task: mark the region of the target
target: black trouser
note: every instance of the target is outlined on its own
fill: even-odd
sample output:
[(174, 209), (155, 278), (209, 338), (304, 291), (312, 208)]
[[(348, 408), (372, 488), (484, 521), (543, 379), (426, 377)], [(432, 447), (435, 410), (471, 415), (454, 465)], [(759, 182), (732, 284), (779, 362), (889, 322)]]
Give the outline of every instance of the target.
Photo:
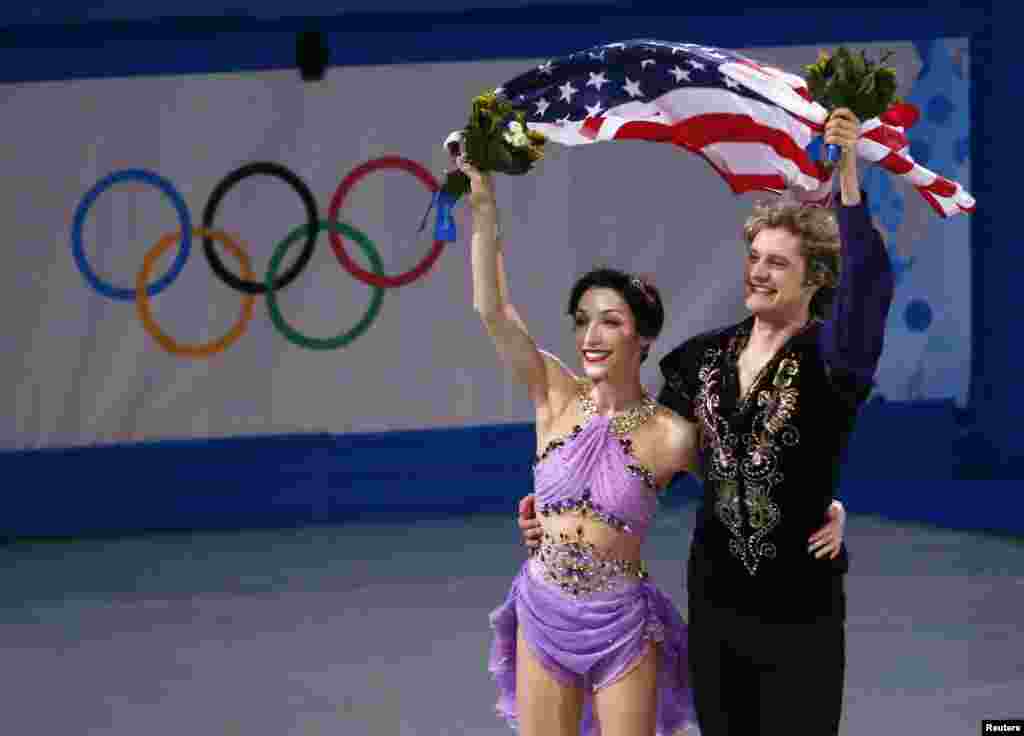
[(830, 616), (811, 622), (782, 622), (766, 621), (698, 600), (691, 588), (689, 611), (689, 664), (698, 720), (702, 736), (828, 736), (838, 734), (842, 708), (845, 670), (845, 599), (840, 587), (836, 611)]

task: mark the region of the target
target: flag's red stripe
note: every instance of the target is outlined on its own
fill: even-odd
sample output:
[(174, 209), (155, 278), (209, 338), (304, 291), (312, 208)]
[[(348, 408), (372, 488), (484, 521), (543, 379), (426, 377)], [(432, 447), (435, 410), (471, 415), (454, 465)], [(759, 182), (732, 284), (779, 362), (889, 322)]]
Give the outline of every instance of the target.
[(740, 57), (735, 60), (739, 63), (755, 69), (765, 75), (770, 77), (775, 78), (775, 75), (757, 63), (747, 58)]
[(877, 162), (891, 172), (896, 174), (903, 175), (911, 171), (914, 166), (912, 162), (905, 158), (895, 153), (891, 152)]
[(938, 175), (933, 183), (928, 186), (929, 190), (941, 196), (951, 198), (955, 196), (957, 189), (955, 184), (949, 180)]
[(897, 129), (885, 125), (881, 125), (863, 134), (862, 137), (880, 144), (894, 151), (900, 150), (908, 146), (909, 142), (906, 136)]
[(908, 103), (897, 103), (879, 117), (883, 122), (900, 127), (909, 128), (915, 125), (921, 116), (919, 110), (915, 105)]
[(811, 130), (817, 132), (824, 132), (824, 125), (810, 120), (794, 113), (784, 108), (780, 108), (783, 112), (787, 114), (792, 118), (807, 126)]
[[(673, 143), (699, 154), (704, 147), (717, 143), (760, 143), (771, 147), (779, 156), (795, 163), (802, 172), (821, 181), (827, 181), (831, 175), (819, 162), (812, 161), (805, 150), (783, 131), (759, 124), (748, 116), (723, 113), (712, 113), (692, 117), (671, 125), (642, 121), (631, 121), (622, 125), (615, 134), (615, 139), (634, 139)], [(776, 182), (783, 181), (781, 175), (749, 175), (755, 177), (743, 186), (759, 189), (786, 189), (786, 183), (764, 186), (759, 183), (762, 176), (769, 177)], [(724, 172), (718, 172), (726, 177), (747, 176)]]
[(739, 174), (727, 171), (721, 168), (717, 163), (704, 153), (698, 154), (724, 179), (734, 194), (741, 194), (753, 191), (765, 191), (775, 193), (779, 193), (786, 190), (788, 185), (784, 178), (780, 175), (769, 175)]
[(766, 191), (777, 193), (787, 190), (787, 184), (781, 175), (759, 175), (724, 173), (719, 170), (720, 174), (725, 178), (734, 192), (740, 194), (752, 191)]
[(590, 139), (595, 139), (604, 120), (604, 118), (599, 116), (600, 117), (591, 117), (584, 120), (579, 129), (580, 135)]
[(919, 192), (922, 196), (942, 218), (948, 217), (945, 211), (934, 195), (925, 188), (917, 187)]

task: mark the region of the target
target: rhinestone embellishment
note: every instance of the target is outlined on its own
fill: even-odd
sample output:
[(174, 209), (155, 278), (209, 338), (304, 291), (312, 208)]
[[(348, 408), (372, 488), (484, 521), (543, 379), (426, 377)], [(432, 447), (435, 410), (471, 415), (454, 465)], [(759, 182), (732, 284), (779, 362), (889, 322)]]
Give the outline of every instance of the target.
[(545, 534), (541, 544), (533, 555), (531, 563), (544, 580), (557, 586), (569, 596), (579, 597), (601, 592), (615, 591), (625, 577), (629, 581), (646, 580), (649, 575), (645, 562), (603, 558), (595, 545), (581, 541), (556, 541), (551, 535)]

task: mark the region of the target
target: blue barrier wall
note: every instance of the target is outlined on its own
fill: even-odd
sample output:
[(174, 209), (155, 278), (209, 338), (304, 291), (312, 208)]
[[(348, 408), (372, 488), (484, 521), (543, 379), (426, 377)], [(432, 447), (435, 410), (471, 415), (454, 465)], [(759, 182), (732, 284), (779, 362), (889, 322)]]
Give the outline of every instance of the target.
[[(530, 492), (535, 441), (532, 424), (369, 434), (280, 436), (214, 440), (190, 440), (8, 453), (0, 457), (7, 491), (0, 536), (69, 536), (91, 533), (119, 534), (147, 530), (220, 529), (421, 518), (483, 511), (512, 513), (519, 498)], [(952, 528), (1024, 533), (1024, 519), (989, 501), (996, 493), (1010, 495), (1014, 485), (976, 478), (960, 461), (962, 436), (956, 408), (949, 402), (902, 404), (871, 402), (865, 406), (848, 449), (840, 494), (850, 511), (925, 522)], [(667, 491), (666, 504), (701, 493), (698, 482), (683, 476)], [(900, 448), (894, 451), (894, 438), (900, 438)]]

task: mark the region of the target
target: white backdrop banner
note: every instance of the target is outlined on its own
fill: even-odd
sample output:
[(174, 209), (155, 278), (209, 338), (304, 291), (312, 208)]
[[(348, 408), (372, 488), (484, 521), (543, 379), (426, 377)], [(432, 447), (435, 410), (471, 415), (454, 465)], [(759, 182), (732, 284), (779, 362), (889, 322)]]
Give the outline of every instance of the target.
[[(544, 60), (331, 69), (323, 83), (302, 84), (295, 72), (107, 79), (0, 87), (4, 132), (0, 161), (6, 185), (0, 204), (9, 249), (0, 287), (7, 324), (2, 398), (3, 444), (9, 448), (86, 445), (106, 442), (325, 431), (335, 433), (530, 421), (533, 415), (523, 390), (509, 381), (471, 307), (466, 212), (459, 205), (460, 241), (447, 245), (432, 269), (410, 285), (385, 291), (379, 312), (366, 332), (338, 350), (312, 350), (288, 341), (269, 319), (265, 296), (255, 295), (252, 315), (237, 340), (216, 354), (199, 358), (168, 353), (143, 326), (134, 299), (113, 299), (101, 293), (79, 272), (72, 248), (74, 217), (88, 191), (114, 171), (139, 170), (146, 176), (116, 183), (98, 195), (81, 223), (81, 254), (100, 281), (119, 289), (133, 289), (145, 256), (162, 237), (181, 228), (180, 213), (155, 177), (179, 193), (194, 228), (201, 226), (210, 197), (228, 174), (251, 162), (269, 162), (290, 170), (310, 191), (323, 220), (342, 179), (358, 165), (386, 154), (406, 157), (439, 176), (446, 162), (439, 142), (464, 121), (470, 98)], [(651, 390), (658, 390), (657, 359), (688, 336), (741, 319), (742, 223), (756, 197), (735, 197), (701, 159), (665, 144), (619, 142), (573, 149), (553, 147), (537, 173), (498, 181), (512, 297), (541, 345), (578, 366), (565, 304), (573, 279), (597, 264), (655, 275), (670, 317), (644, 373)], [(942, 221), (904, 183), (872, 169), (864, 181), (899, 275), (877, 390), (892, 400), (951, 397), (966, 400), (970, 358), (970, 247), (966, 216)], [(892, 50), (905, 96), (922, 107), (922, 122), (908, 132), (916, 160), (970, 188), (967, 155), (968, 93), (966, 41), (872, 45), (872, 51)], [(369, 174), (349, 192), (338, 215), (373, 240), (388, 274), (408, 271), (430, 251), (430, 230), (416, 232), (430, 197), (425, 187), (409, 173), (388, 170)], [(181, 345), (215, 342), (238, 322), (247, 296), (219, 279), (206, 260), (201, 237), (196, 237), (178, 278), (149, 299), (154, 323)], [(362, 320), (375, 292), (342, 269), (325, 234), (319, 235), (309, 263), (277, 299), (284, 321), (314, 339), (342, 335)], [(261, 283), (276, 247), (308, 217), (300, 194), (281, 177), (258, 175), (239, 180), (221, 199), (212, 225), (237, 237)], [(817, 56), (817, 48), (745, 49), (749, 55), (795, 72)], [(151, 283), (170, 269), (181, 247), (175, 243), (156, 262)], [(217, 251), (232, 274), (241, 273), (237, 259), (218, 244)], [(301, 238), (288, 249), (281, 269), (287, 270), (302, 250)], [(346, 251), (368, 269), (359, 247), (346, 239)]]

